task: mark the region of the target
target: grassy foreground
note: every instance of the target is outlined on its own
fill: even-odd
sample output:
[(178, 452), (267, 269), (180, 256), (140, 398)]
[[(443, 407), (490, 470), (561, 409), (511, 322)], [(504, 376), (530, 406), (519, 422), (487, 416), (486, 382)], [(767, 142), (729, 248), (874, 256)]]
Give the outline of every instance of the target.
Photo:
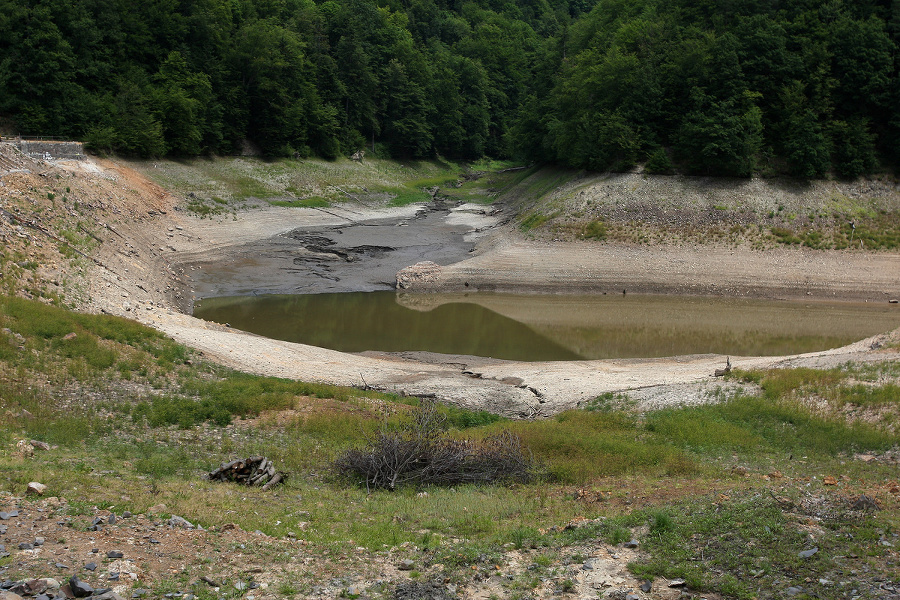
[[(896, 458), (900, 437), (900, 364), (893, 362), (820, 371), (804, 369), (734, 374), (744, 391), (710, 405), (635, 415), (624, 396), (600, 397), (587, 410), (571, 411), (545, 421), (509, 422), (492, 415), (444, 408), (450, 435), (479, 439), (508, 429), (519, 436), (548, 474), (541, 483), (512, 486), (465, 486), (366, 493), (365, 488), (335, 476), (330, 464), (344, 449), (361, 445), (385, 419), (402, 420), (416, 409), (417, 399), (238, 374), (208, 363), (154, 331), (122, 318), (81, 314), (34, 301), (0, 296), (0, 439), (7, 450), (0, 461), (0, 489), (20, 497), (30, 480), (48, 485), (47, 494), (66, 498), (72, 506), (114, 507), (140, 514), (163, 502), (167, 511), (209, 528), (228, 522), (278, 538), (303, 538), (311, 553), (337, 554), (360, 547), (372, 553), (407, 543), (444, 568), (442, 576), (463, 582), (482, 566), (513, 550), (527, 553), (535, 568), (498, 581), (499, 596), (524, 598), (547, 577), (560, 576), (560, 590), (566, 592), (566, 566), (583, 560), (584, 544), (619, 544), (636, 537), (644, 553), (629, 567), (642, 577), (684, 578), (691, 590), (717, 592), (727, 598), (771, 598), (797, 583), (811, 597), (845, 597), (855, 584), (860, 598), (879, 597), (860, 577), (900, 584), (897, 549), (900, 545), (900, 493)], [(200, 476), (225, 460), (259, 454), (267, 456), (292, 477), (273, 493), (205, 481)], [(20, 439), (46, 441), (54, 448), (27, 458), (13, 452)], [(160, 590), (172, 582), (143, 582)], [(865, 494), (873, 503), (854, 505)], [(800, 553), (814, 548), (818, 551), (806, 559)], [(412, 578), (429, 576), (413, 570)]]

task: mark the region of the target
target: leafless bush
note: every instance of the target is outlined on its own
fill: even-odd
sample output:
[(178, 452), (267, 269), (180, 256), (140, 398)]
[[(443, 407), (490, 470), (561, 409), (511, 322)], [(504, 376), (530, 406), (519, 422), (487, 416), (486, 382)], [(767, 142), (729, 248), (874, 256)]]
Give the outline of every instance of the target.
[(337, 472), (351, 478), (364, 477), (367, 489), (387, 488), (392, 490), (405, 484), (428, 485), (450, 485), (468, 483), (511, 482), (529, 482), (537, 476), (537, 469), (532, 454), (523, 447), (517, 435), (507, 431), (480, 441), (450, 438), (444, 430), (445, 418), (439, 413), (433, 401), (424, 401), (411, 420), (392, 426), (386, 423), (372, 436), (366, 447), (348, 450), (333, 464)]

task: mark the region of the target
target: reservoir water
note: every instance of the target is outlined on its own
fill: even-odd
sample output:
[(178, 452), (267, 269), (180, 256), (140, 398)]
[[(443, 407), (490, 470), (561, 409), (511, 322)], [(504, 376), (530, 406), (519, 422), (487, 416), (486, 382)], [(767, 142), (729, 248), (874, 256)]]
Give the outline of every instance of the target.
[(412, 294), (384, 291), (373, 292), (248, 296), (208, 298), (196, 303), (193, 315), (271, 338), (302, 343), (347, 352), (375, 351), (397, 352), (420, 351), (532, 361), (654, 357), (709, 353), (745, 356), (798, 354), (838, 347), (900, 326), (900, 307), (888, 304), (771, 301), (691, 297), (619, 295), (600, 296), (473, 294)]

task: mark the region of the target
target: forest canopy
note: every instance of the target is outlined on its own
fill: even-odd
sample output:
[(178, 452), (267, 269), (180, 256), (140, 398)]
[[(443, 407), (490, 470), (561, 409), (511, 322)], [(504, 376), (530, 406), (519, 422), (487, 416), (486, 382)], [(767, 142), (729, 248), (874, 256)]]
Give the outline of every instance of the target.
[(0, 124), (22, 135), (62, 136), (83, 140), (94, 150), (146, 157), (238, 153), (248, 140), (265, 155), (333, 158), (365, 148), (387, 157), (472, 159), (487, 156), (553, 162), (584, 170), (623, 170), (642, 162), (649, 172), (745, 176), (758, 172), (812, 178), (831, 173), (850, 178), (900, 166), (900, 85), (896, 71), (900, 41), (900, 3), (883, 0), (729, 0), (146, 0), (0, 0)]

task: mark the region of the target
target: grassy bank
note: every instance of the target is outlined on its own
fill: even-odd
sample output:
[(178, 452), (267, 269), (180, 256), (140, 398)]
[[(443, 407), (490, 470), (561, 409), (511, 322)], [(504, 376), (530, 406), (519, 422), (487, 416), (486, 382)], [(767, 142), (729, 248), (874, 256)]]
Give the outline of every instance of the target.
[(441, 194), (468, 201), (486, 202), (490, 200), (490, 184), (476, 183), (484, 172), (501, 170), (509, 165), (497, 161), (467, 164), (439, 160), (403, 162), (379, 159), (325, 161), (316, 159), (268, 161), (250, 157), (221, 157), (178, 162), (173, 161), (131, 162), (127, 164), (174, 194), (184, 198), (187, 209), (202, 215), (215, 215), (251, 207), (268, 205), (304, 207), (323, 207), (347, 201), (398, 206), (432, 200), (431, 190), (441, 188)]
[[(421, 577), (428, 578), (427, 565), (442, 564), (444, 576), (461, 582), (513, 550), (526, 554), (536, 567), (497, 581), (503, 597), (523, 597), (545, 577), (557, 578), (562, 589), (588, 548), (638, 539), (645, 552), (630, 568), (644, 577), (684, 577), (692, 589), (718, 592), (729, 598), (773, 597), (798, 580), (809, 592), (828, 597), (848, 569), (878, 574), (895, 584), (900, 507), (896, 463), (888, 459), (900, 444), (898, 364), (848, 365), (827, 371), (791, 370), (734, 374), (746, 389), (716, 404), (635, 415), (620, 398), (599, 398), (585, 410), (571, 411), (545, 421), (509, 422), (489, 415), (446, 408), (447, 436), (479, 439), (510, 429), (543, 467), (545, 479), (533, 484), (415, 488), (373, 493), (335, 475), (330, 464), (347, 448), (361, 446), (385, 420), (403, 421), (416, 409), (417, 399), (233, 373), (209, 363), (152, 330), (125, 319), (81, 314), (9, 296), (0, 298), (0, 438), (8, 450), (0, 462), (0, 488), (20, 495), (29, 481), (39, 481), (75, 506), (110, 507), (142, 514), (155, 504), (208, 528), (228, 522), (281, 539), (304, 538), (313, 553), (345, 552), (358, 547), (374, 553), (406, 543), (424, 558)], [(274, 493), (205, 481), (199, 476), (227, 460), (250, 455), (267, 455), (292, 477)], [(49, 442), (54, 449), (29, 457), (14, 455), (15, 444), (24, 438)], [(878, 510), (852, 508), (863, 493), (873, 499)], [(820, 548), (810, 559), (799, 559), (800, 551)]]
[(647, 176), (636, 173), (589, 173), (546, 167), (520, 171), (503, 192), (503, 201), (517, 208), (519, 228), (528, 235), (567, 239), (613, 241), (640, 244), (701, 244), (749, 245), (760, 250), (789, 245), (821, 250), (827, 249), (863, 251), (896, 250), (900, 244), (900, 198), (893, 178), (851, 181), (817, 181), (803, 182), (786, 179), (715, 179), (696, 177)]

